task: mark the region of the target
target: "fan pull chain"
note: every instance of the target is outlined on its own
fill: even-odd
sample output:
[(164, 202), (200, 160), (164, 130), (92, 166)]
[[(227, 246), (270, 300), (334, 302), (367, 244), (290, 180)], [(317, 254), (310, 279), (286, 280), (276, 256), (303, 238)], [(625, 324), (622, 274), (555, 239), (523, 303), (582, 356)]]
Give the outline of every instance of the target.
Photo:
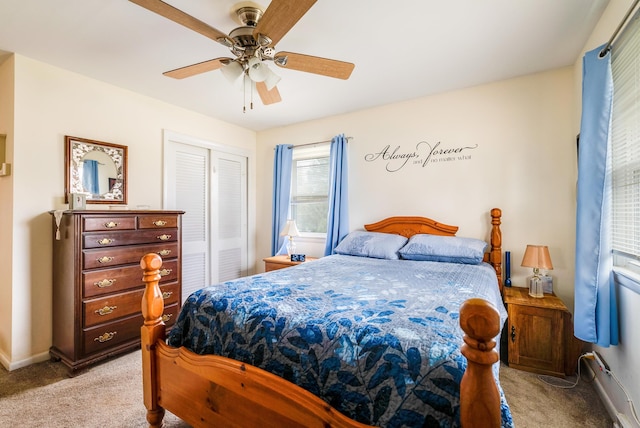
[(247, 77), (245, 73), (243, 76), (243, 113), (246, 113), (246, 79)]

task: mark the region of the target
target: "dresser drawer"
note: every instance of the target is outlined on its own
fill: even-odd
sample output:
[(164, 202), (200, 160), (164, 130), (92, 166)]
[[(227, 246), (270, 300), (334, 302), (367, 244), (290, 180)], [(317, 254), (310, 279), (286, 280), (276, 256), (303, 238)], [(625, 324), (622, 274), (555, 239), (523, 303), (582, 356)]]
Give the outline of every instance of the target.
[(162, 318), (163, 321), (167, 327), (167, 332), (169, 331), (169, 327), (173, 325), (176, 321), (179, 313), (179, 306), (176, 302), (175, 304), (169, 305), (165, 307)]
[[(137, 288), (143, 285), (141, 270), (139, 264), (127, 266), (96, 270), (85, 271), (82, 273), (83, 293), (83, 298), (88, 298), (95, 297), (109, 293), (115, 293)], [(178, 277), (178, 259), (163, 260), (163, 265), (160, 271), (161, 278), (160, 283), (166, 283), (176, 281)], [(174, 250), (173, 254), (177, 255)]]
[(85, 301), (83, 302), (84, 322), (84, 326), (89, 327), (104, 323), (135, 314), (140, 311), (140, 304), (144, 290), (141, 289), (125, 293), (110, 295), (108, 297)]
[[(141, 308), (141, 303), (144, 292), (144, 288), (125, 293), (110, 295), (107, 297), (96, 299), (83, 301), (84, 327), (90, 327), (135, 314), (140, 312)], [(177, 282), (172, 284), (161, 285), (161, 290), (163, 294), (165, 305), (168, 306), (177, 302), (178, 294), (177, 292), (178, 286)]]
[(83, 330), (83, 348), (84, 354), (88, 354), (109, 349), (119, 344), (138, 339), (140, 335), (140, 329), (144, 321), (142, 315), (139, 313), (135, 315), (112, 323), (106, 324)]
[[(140, 329), (144, 322), (143, 316), (139, 312), (138, 314), (115, 322), (86, 329), (83, 330), (82, 343), (82, 348), (85, 355), (108, 350), (119, 344), (141, 339), (140, 338)], [(174, 324), (177, 317), (179, 308), (177, 303), (166, 307), (163, 314), (163, 320), (167, 326)]]
[(178, 217), (176, 216), (157, 214), (159, 215), (142, 215), (138, 217), (138, 229), (147, 229), (170, 228), (178, 228)]
[(159, 253), (169, 251), (173, 254), (178, 254), (178, 242), (169, 242), (164, 244), (142, 245), (127, 247), (116, 247), (108, 249), (91, 249), (83, 250), (83, 269), (91, 269), (135, 263), (139, 265), (141, 258), (148, 253)]
[(178, 233), (177, 229), (166, 228), (157, 230), (141, 230), (134, 233), (125, 231), (117, 232), (87, 233), (83, 234), (83, 248), (101, 248), (160, 242), (173, 242), (177, 241)]
[(88, 231), (122, 230), (128, 230), (135, 229), (136, 225), (135, 217), (129, 216), (124, 216), (120, 217), (116, 216), (107, 216), (103, 217), (87, 217), (83, 218), (83, 231)]
[(179, 285), (176, 281), (175, 283), (160, 285), (162, 296), (163, 296), (164, 304), (167, 307), (174, 304), (178, 304), (180, 297), (180, 289)]

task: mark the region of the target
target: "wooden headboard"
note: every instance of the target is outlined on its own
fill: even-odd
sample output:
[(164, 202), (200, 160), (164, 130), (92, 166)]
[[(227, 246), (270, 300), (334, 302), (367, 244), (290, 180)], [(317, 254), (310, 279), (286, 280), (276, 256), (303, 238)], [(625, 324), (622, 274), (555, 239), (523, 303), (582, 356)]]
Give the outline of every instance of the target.
[[(459, 227), (438, 222), (429, 218), (417, 216), (393, 216), (375, 223), (364, 225), (365, 230), (375, 232), (399, 234), (408, 238), (416, 234), (429, 234), (447, 236), (455, 236)], [(502, 274), (502, 251), (501, 247), (502, 235), (500, 227), (501, 221), (501, 210), (498, 208), (493, 208), (490, 213), (491, 217), (490, 250), (484, 255), (484, 261), (492, 265), (495, 269), (498, 280), (498, 284), (501, 292), (503, 287)]]
[(416, 234), (428, 234), (448, 236), (454, 236), (458, 230), (458, 227), (444, 224), (425, 217), (411, 216), (395, 216), (387, 218), (376, 223), (368, 224), (364, 226), (367, 231), (375, 232), (399, 234), (408, 238)]

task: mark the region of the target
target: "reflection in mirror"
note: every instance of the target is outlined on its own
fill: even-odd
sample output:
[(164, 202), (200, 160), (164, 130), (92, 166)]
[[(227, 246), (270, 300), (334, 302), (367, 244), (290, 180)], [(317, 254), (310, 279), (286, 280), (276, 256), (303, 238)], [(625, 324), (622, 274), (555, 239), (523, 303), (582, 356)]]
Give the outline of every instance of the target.
[(81, 181), (83, 191), (95, 198), (108, 193), (112, 192), (115, 184), (117, 174), (114, 161), (105, 152), (94, 150), (89, 152), (80, 160), (79, 167), (79, 174)]
[(67, 166), (65, 171), (66, 179), (65, 195), (68, 200), (68, 193), (80, 193), (86, 195), (86, 203), (93, 203), (126, 204), (126, 175), (127, 147), (108, 143), (66, 136), (66, 160)]

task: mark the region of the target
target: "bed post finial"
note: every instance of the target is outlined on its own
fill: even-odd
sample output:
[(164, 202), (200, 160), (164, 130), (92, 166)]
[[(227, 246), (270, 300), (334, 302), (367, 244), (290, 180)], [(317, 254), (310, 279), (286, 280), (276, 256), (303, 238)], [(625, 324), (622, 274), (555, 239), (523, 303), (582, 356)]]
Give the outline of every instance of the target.
[(143, 398), (147, 413), (147, 420), (150, 427), (161, 427), (165, 411), (158, 403), (157, 366), (156, 368), (155, 343), (159, 340), (163, 340), (165, 336), (165, 327), (162, 317), (164, 309), (164, 303), (159, 285), (160, 276), (159, 271), (162, 265), (162, 259), (158, 254), (148, 253), (141, 260), (140, 265), (144, 272), (143, 279), (145, 286), (142, 302), (142, 313), (145, 321), (141, 329), (142, 368), (143, 382)]
[(490, 249), (489, 262), (494, 267), (497, 276), (499, 288), (502, 294), (503, 287), (502, 268), (502, 235), (500, 227), (502, 211), (498, 208), (493, 208), (491, 211), (491, 222), (492, 226), (490, 238), (491, 250)]
[(461, 381), (460, 388), (460, 420), (463, 428), (478, 427), (500, 427), (501, 421), (500, 395), (493, 374), (492, 365), (499, 360), (499, 355), (495, 348), (496, 344), (495, 338), (500, 331), (500, 315), (496, 308), (488, 301), (478, 298), (473, 298), (464, 302), (460, 309), (460, 325), (464, 333), (464, 343), (461, 348), (461, 352), (467, 359), (467, 367)]

